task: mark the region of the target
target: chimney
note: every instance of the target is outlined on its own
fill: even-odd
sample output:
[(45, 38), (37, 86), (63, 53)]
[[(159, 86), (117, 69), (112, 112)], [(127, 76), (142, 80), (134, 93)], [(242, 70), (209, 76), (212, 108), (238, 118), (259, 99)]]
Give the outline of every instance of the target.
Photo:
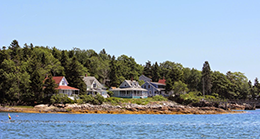
[(133, 77), (131, 77), (131, 81), (133, 81)]
[(87, 77), (88, 76), (86, 72), (85, 77)]

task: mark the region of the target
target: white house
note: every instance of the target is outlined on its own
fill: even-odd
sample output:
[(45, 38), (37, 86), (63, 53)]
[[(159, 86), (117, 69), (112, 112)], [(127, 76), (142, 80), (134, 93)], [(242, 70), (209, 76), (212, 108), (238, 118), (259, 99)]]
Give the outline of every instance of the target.
[(72, 87), (68, 86), (69, 83), (68, 82), (64, 76), (53, 76), (53, 79), (58, 86), (56, 89), (57, 89), (59, 93), (67, 94), (69, 98), (74, 99), (75, 94), (77, 96), (79, 93), (79, 89)]
[(83, 77), (83, 81), (84, 81), (87, 87), (87, 91), (86, 89), (88, 96), (89, 94), (93, 95), (96, 95), (97, 93), (101, 95), (105, 98), (107, 98), (107, 94), (106, 87), (105, 87), (94, 77), (85, 75), (87, 76)]
[(146, 98), (148, 97), (147, 90), (142, 88), (141, 87), (138, 83), (137, 81), (133, 80), (124, 80), (126, 81), (122, 82), (120, 86), (119, 87), (119, 88), (110, 89), (114, 94), (113, 96), (117, 97), (126, 98)]

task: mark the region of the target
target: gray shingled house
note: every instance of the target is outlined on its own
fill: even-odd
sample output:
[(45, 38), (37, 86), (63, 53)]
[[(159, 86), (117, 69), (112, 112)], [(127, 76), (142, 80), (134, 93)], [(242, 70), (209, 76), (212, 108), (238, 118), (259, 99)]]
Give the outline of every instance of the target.
[(107, 98), (107, 94), (106, 87), (103, 86), (95, 77), (89, 76), (86, 75), (83, 79), (83, 80), (85, 83), (87, 87), (87, 94), (96, 95), (98, 93), (104, 97), (105, 98)]
[(148, 94), (147, 95), (147, 90), (142, 88), (141, 87), (138, 83), (137, 81), (133, 80), (124, 80), (126, 81), (122, 82), (120, 86), (118, 87), (120, 88), (109, 89), (115, 94), (112, 96), (116, 97), (127, 98), (147, 98)]

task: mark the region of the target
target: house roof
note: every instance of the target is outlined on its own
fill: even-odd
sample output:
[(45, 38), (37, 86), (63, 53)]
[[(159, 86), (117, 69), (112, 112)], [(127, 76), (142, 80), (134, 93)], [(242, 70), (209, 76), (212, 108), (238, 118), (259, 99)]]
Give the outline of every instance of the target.
[(140, 88), (117, 88), (113, 89), (109, 89), (112, 91), (148, 91), (146, 89)]
[(63, 76), (53, 76), (53, 80), (54, 80), (56, 84), (59, 84), (63, 78)]
[(92, 85), (94, 81), (95, 81), (97, 88), (107, 88), (103, 86), (96, 78), (91, 76), (86, 76), (88, 77), (84, 77), (83, 80), (87, 86), (88, 87)]
[(164, 85), (165, 87), (165, 84), (157, 82), (150, 82), (153, 84), (160, 85)]
[(133, 80), (132, 81), (130, 80), (125, 80), (125, 82), (127, 82), (130, 87), (133, 88), (141, 88), (141, 87), (137, 81)]
[(164, 85), (156, 82), (146, 82), (146, 83), (142, 85), (142, 89), (147, 83), (149, 85), (156, 90), (159, 91), (166, 90), (163, 88), (157, 88), (151, 83), (156, 83), (160, 85)]
[(57, 86), (59, 87), (55, 89), (62, 90), (80, 90), (78, 89), (73, 87), (67, 86)]
[[(64, 77), (67, 83), (68, 85), (68, 83), (65, 77), (63, 76), (53, 76), (52, 78), (58, 86), (58, 87), (54, 89), (63, 90), (80, 90), (78, 89), (73, 87), (60, 85), (59, 84)], [(45, 81), (48, 77), (47, 76), (44, 80), (44, 83)]]
[(139, 78), (139, 80), (147, 81), (151, 82), (153, 80), (149, 78), (144, 75), (141, 75)]
[(166, 85), (166, 80), (164, 79), (159, 79), (158, 83), (160, 83)]

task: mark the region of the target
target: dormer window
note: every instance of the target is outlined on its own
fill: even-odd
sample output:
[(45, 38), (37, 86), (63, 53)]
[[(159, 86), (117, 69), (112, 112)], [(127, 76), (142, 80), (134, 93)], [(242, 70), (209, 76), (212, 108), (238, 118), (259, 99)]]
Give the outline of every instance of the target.
[(96, 83), (94, 83), (93, 86), (93, 88), (96, 88)]

